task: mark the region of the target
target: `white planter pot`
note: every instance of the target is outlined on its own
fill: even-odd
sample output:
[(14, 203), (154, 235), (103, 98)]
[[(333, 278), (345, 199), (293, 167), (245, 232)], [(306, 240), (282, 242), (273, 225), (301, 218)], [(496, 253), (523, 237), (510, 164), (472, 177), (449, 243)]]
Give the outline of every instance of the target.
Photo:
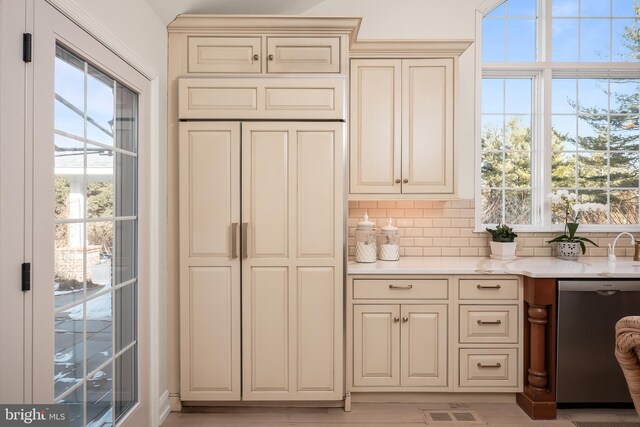
[(508, 243), (490, 241), (491, 257), (496, 259), (507, 260), (516, 259), (516, 242), (506, 242)]
[(558, 242), (556, 245), (556, 257), (562, 259), (574, 260), (578, 259), (578, 257), (581, 251), (581, 247), (579, 242)]

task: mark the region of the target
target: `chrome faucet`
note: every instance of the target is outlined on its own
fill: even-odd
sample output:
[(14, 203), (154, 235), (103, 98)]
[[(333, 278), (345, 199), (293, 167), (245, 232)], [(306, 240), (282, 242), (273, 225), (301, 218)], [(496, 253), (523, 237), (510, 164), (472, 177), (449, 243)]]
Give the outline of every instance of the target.
[(628, 235), (631, 239), (631, 244), (633, 245), (631, 246), (636, 245), (636, 241), (633, 235), (627, 232), (622, 232), (614, 239), (613, 246), (610, 246), (609, 251), (608, 258), (609, 262), (615, 262), (616, 260), (615, 250), (616, 244), (619, 238), (624, 235)]

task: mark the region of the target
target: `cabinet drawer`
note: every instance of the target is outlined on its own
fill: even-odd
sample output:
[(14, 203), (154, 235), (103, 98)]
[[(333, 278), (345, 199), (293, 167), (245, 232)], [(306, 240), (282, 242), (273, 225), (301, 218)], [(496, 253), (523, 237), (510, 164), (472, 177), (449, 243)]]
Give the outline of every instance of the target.
[(316, 37), (312, 38), (296, 37), (267, 37), (267, 44), (268, 55), (267, 62), (267, 72), (272, 73), (340, 73), (340, 37)]
[(261, 73), (261, 37), (190, 37), (188, 41), (188, 73)]
[(460, 374), (459, 383), (460, 387), (518, 387), (518, 375), (517, 371), (518, 361), (518, 349), (460, 349)]
[(518, 343), (518, 305), (461, 305), (459, 310), (460, 320), (459, 324), (460, 332), (459, 339), (461, 343)]
[(353, 280), (353, 299), (448, 299), (448, 279), (391, 279), (387, 280), (381, 279), (373, 279), (369, 280)]
[(460, 279), (459, 284), (459, 299), (488, 299), (492, 300), (499, 299), (518, 299), (518, 279)]

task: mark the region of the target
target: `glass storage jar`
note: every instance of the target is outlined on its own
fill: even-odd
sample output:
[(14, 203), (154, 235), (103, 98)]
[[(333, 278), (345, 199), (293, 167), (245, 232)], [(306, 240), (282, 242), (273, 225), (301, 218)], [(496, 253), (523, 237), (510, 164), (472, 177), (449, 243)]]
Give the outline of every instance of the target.
[(357, 223), (357, 227), (355, 231), (355, 261), (362, 263), (371, 263), (376, 262), (376, 233), (373, 222), (369, 221), (368, 214), (365, 213), (363, 220)]
[(386, 261), (395, 261), (399, 260), (399, 232), (398, 228), (392, 225), (392, 220), (389, 218), (387, 225), (381, 228), (378, 237), (378, 259)]

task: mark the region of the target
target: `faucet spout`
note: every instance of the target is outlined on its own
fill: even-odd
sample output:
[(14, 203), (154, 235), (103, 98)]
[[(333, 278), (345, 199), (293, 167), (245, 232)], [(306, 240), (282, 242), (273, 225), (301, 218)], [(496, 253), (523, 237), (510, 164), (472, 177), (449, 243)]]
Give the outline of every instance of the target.
[(633, 235), (628, 232), (622, 232), (615, 238), (612, 247), (610, 247), (610, 252), (608, 256), (609, 261), (611, 262), (615, 262), (616, 260), (615, 250), (617, 242), (620, 237), (624, 235), (628, 235), (631, 239), (631, 244), (634, 245), (636, 244), (636, 241)]

